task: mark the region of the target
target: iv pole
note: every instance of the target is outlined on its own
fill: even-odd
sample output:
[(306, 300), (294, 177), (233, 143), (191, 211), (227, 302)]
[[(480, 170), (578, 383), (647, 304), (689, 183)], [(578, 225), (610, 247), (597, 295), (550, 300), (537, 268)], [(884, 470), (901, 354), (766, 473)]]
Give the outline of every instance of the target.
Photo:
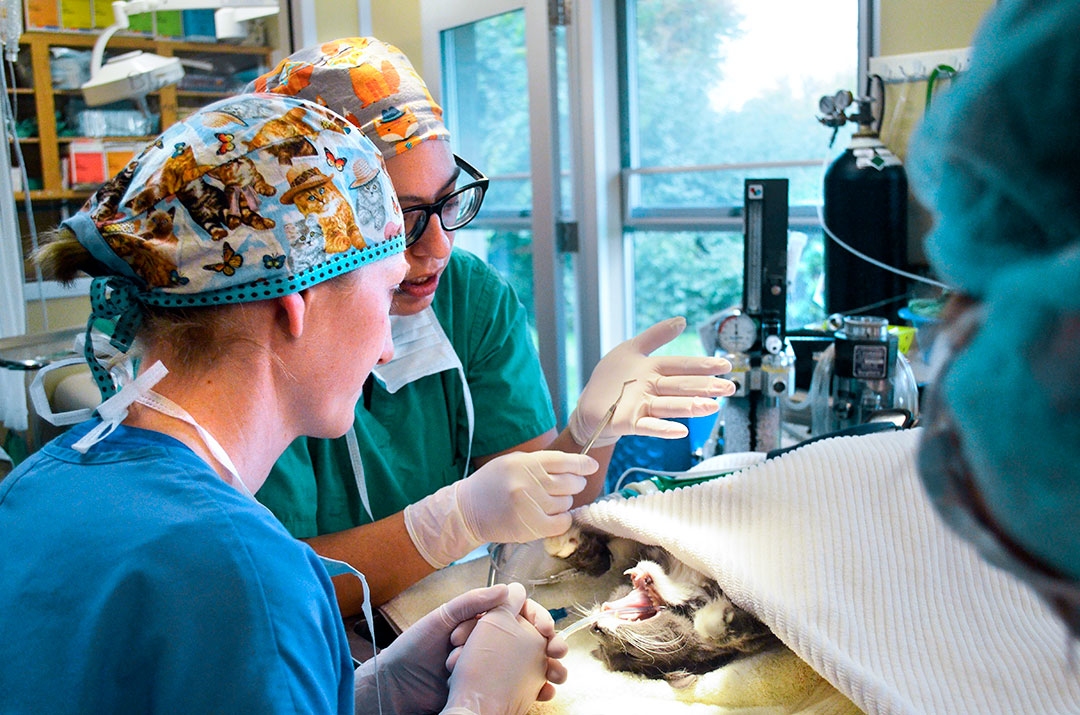
[[(0, 279), (0, 338), (23, 335), (26, 331), (26, 310), (22, 248), (17, 219), (10, 150), (0, 151)], [(25, 431), (28, 427), (28, 415), (23, 373), (0, 369), (0, 421), (12, 431)], [(18, 54), (18, 40), (21, 29), (21, 4), (19, 0), (5, 0), (0, 6), (0, 38), (4, 43), (4, 60), (13, 63)], [(0, 146), (18, 147), (9, 108), (10, 95), (5, 91), (0, 100), (4, 102), (0, 116)], [(7, 68), (0, 64), (0, 72), (5, 72)], [(0, 76), (0, 84), (7, 85)]]

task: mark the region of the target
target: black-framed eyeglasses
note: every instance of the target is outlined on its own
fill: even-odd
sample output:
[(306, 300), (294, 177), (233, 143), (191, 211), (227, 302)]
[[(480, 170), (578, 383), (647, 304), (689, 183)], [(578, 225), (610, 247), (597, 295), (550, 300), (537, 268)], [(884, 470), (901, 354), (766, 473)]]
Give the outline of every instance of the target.
[(406, 247), (413, 245), (423, 234), (431, 215), (437, 214), (444, 230), (453, 231), (464, 227), (475, 217), (481, 205), (489, 182), (488, 178), (457, 155), (453, 155), (456, 165), (475, 181), (457, 189), (434, 203), (410, 206), (402, 209), (404, 224)]

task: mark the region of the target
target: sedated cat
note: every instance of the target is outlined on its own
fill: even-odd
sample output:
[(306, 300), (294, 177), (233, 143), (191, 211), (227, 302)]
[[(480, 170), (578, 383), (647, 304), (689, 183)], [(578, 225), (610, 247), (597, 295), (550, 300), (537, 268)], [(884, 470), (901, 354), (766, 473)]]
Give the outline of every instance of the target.
[[(677, 687), (687, 687), (701, 674), (717, 669), (734, 660), (782, 645), (766, 625), (730, 601), (716, 582), (679, 561), (661, 547), (645, 545), (574, 526), (568, 533), (545, 540), (545, 547), (549, 554), (565, 559), (577, 569), (594, 576), (602, 575), (611, 569), (623, 569), (631, 582), (615, 589), (607, 600), (594, 608), (590, 615), (600, 612), (591, 630), (599, 641), (594, 653), (609, 669), (639, 674), (649, 678), (662, 679)], [(641, 610), (615, 612), (627, 607)]]

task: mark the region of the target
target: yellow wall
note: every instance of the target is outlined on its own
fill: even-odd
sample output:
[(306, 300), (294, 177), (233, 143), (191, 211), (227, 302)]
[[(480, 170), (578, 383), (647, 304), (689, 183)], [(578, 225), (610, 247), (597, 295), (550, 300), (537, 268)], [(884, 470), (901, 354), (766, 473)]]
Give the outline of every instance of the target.
[[(371, 0), (371, 19), (375, 36), (400, 48), (413, 63), (417, 70), (423, 75), (422, 61), (419, 0)], [(317, 41), (322, 42), (356, 34), (359, 26), (357, 4), (356, 0), (319, 0), (315, 5)]]
[(993, 4), (993, 0), (880, 0), (881, 23), (880, 54), (891, 55), (968, 46), (983, 15)]
[[(881, 20), (880, 55), (892, 55), (946, 49), (969, 47), (982, 16), (993, 4), (993, 0), (880, 0)], [(887, 86), (885, 122), (882, 129), (882, 140), (902, 158), (906, 149), (907, 139), (922, 116), (925, 108), (926, 82), (901, 83)], [(940, 81), (935, 86), (935, 93), (947, 89), (947, 81)]]
[(420, 0), (372, 0), (371, 5), (372, 23), (375, 36), (400, 48), (410, 60), (419, 74), (425, 76), (424, 70), (420, 22)]
[[(975, 32), (984, 14), (993, 4), (993, 0), (880, 0), (880, 55), (894, 55), (970, 46)], [(886, 85), (886, 106), (881, 136), (886, 145), (902, 158), (906, 153), (908, 139), (924, 114), (927, 82), (919, 82)], [(926, 262), (922, 249), (922, 239), (931, 227), (932, 217), (913, 197), (909, 201), (908, 221), (909, 227), (908, 257), (913, 264), (922, 265)], [(935, 96), (948, 88), (948, 81), (939, 80), (935, 85)]]
[(353, 0), (319, 0), (314, 2), (315, 12), (317, 42), (324, 42), (344, 37), (355, 36), (359, 28), (357, 3)]

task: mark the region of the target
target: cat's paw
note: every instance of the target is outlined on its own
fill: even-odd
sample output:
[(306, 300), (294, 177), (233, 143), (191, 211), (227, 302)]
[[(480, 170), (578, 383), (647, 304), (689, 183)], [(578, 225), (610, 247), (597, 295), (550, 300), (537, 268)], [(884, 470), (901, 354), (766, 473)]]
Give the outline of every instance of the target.
[(707, 603), (694, 615), (694, 629), (704, 640), (714, 640), (723, 637), (728, 631), (735, 617), (736, 612), (733, 604), (722, 596), (720, 599)]
[(664, 678), (672, 688), (679, 689), (683, 689), (688, 688), (695, 684), (699, 677), (698, 675), (690, 673), (686, 671), (676, 671), (663, 675)]
[(580, 542), (581, 529), (576, 526), (572, 526), (569, 530), (563, 534), (556, 536), (545, 538), (543, 542), (545, 551), (548, 555), (558, 558), (567, 558), (576, 551)]

